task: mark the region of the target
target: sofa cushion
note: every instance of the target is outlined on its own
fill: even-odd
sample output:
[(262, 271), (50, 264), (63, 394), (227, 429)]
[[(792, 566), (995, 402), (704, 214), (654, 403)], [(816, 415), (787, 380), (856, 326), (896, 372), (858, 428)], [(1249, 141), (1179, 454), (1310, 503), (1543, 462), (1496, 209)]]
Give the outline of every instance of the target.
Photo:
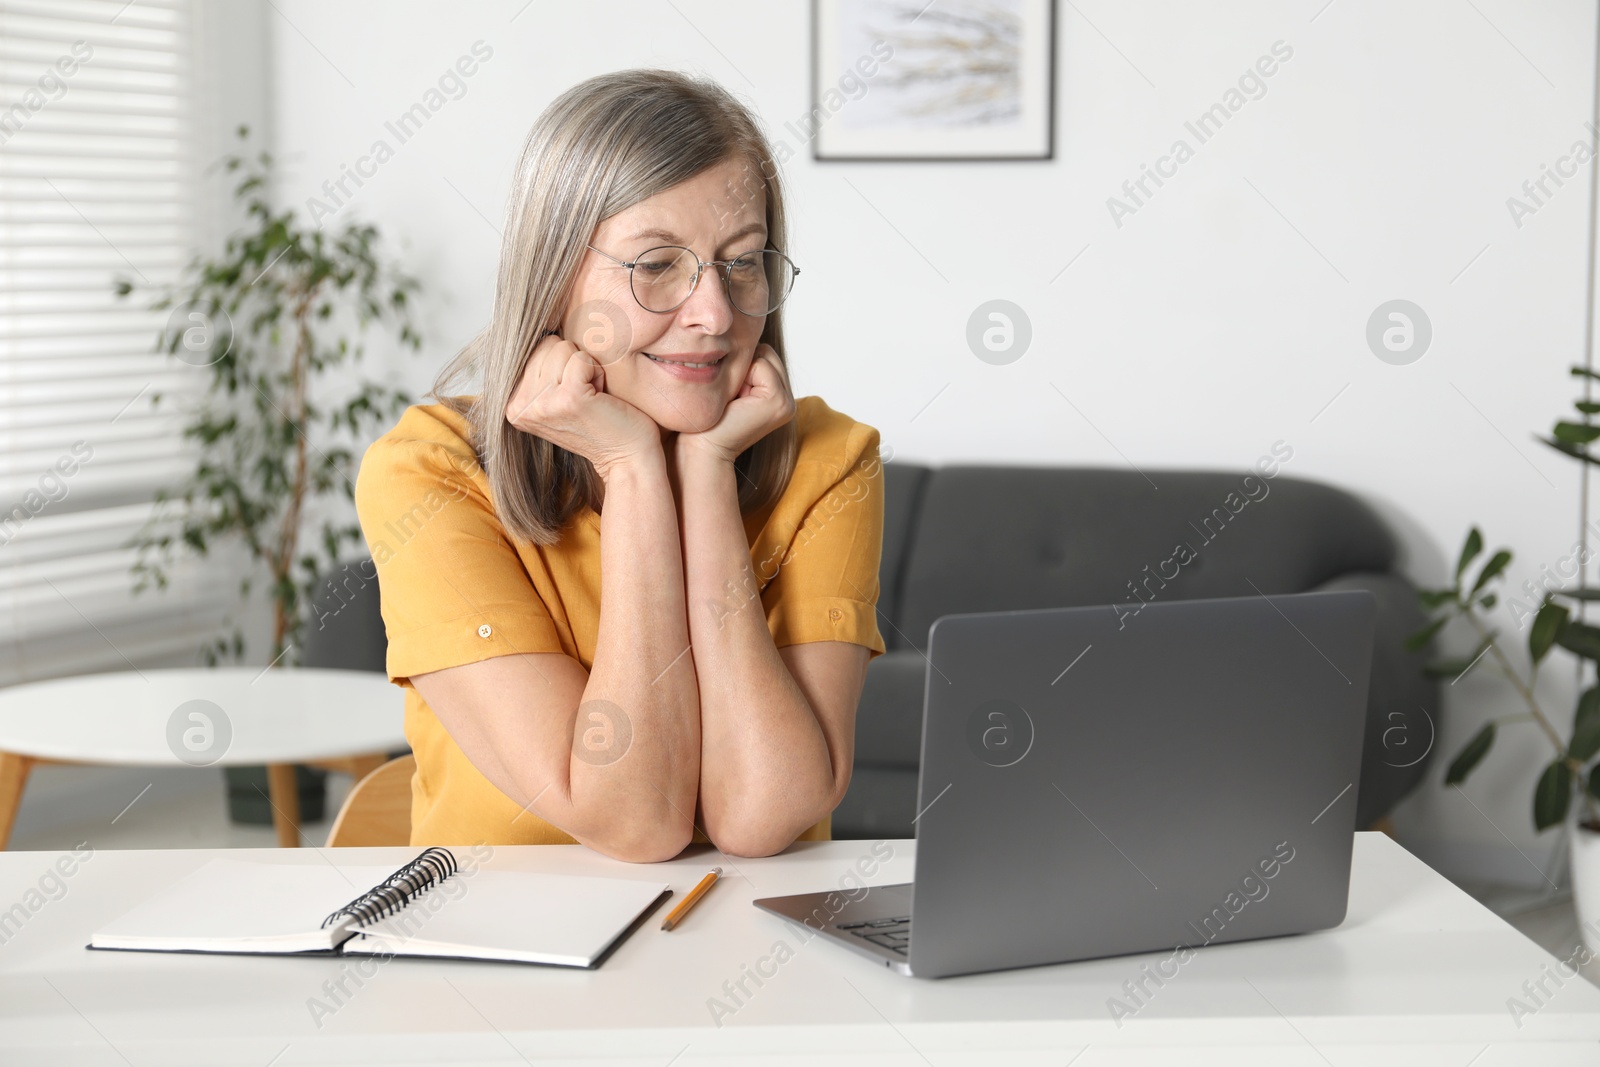
[(1149, 599), (1220, 597), (1306, 591), (1348, 571), (1386, 572), (1398, 551), (1388, 527), (1368, 506), (1339, 488), (1280, 475), (1269, 479), (1252, 472), (1185, 471), (967, 465), (938, 468), (926, 475), (891, 624), (902, 640), (924, 650), (932, 622), (945, 614), (1115, 603), (1132, 612)]
[(301, 666), (386, 672), (387, 639), (380, 609), (381, 600), (375, 566), (369, 556), (331, 568), (314, 598), (302, 635)]
[(914, 769), (855, 766), (846, 796), (832, 814), (831, 835), (834, 840), (861, 839), (897, 839), (914, 837), (919, 773)]
[(879, 575), (880, 593), (878, 602), (880, 631), (885, 639), (887, 649), (909, 648), (910, 644), (890, 623), (896, 617), (908, 544), (920, 505), (921, 495), (931, 468), (920, 465), (902, 462), (888, 462), (883, 465), (885, 503), (883, 536)]
[(894, 766), (915, 770), (920, 764), (920, 747), (927, 668), (926, 655), (915, 649), (891, 649), (871, 663), (866, 675), (856, 721), (856, 747), (854, 761), (855, 765)]

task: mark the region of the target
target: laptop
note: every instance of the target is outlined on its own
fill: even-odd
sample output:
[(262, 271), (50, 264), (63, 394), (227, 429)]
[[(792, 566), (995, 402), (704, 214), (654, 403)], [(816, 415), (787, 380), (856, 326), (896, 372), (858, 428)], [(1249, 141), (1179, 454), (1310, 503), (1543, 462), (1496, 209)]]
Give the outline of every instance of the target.
[(1145, 603), (1136, 615), (1107, 606), (953, 614), (937, 618), (929, 633), (913, 883), (762, 898), (753, 904), (910, 977), (941, 977), (1309, 932), (1339, 925), (1346, 913), (1377, 602), (1366, 590)]

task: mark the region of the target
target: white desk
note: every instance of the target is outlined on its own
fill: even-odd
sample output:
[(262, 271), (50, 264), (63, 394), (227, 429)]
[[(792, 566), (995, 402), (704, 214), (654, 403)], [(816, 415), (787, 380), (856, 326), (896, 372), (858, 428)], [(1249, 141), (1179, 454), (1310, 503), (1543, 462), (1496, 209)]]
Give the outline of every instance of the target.
[(59, 678), (0, 689), (0, 850), (5, 848), (32, 766), (46, 761), (151, 766), (267, 765), (271, 803), (280, 846), (299, 845), (299, 811), (292, 764), (309, 763), (350, 774), (358, 780), (384, 762), (387, 752), (405, 747), (402, 693), (381, 673), (352, 670), (226, 666), (200, 669), (152, 669)]
[[(497, 848), (488, 867), (578, 873), (659, 873), (682, 896), (713, 861), (728, 875), (671, 934), (647, 922), (596, 971), (397, 958), (377, 967), (319, 1027), (307, 1002), (356, 960), (96, 952), (83, 947), (92, 930), (217, 852), (203, 850), (95, 853), (0, 946), (0, 1064), (170, 1064), (449, 1063), (720, 1064), (1038, 1064), (1269, 1063), (1276, 1065), (1469, 1064), (1473, 1066), (1600, 1064), (1600, 989), (1572, 977), (1519, 1029), (1506, 1004), (1556, 960), (1383, 835), (1359, 833), (1349, 913), (1342, 927), (1321, 933), (1202, 948), (1134, 1017), (1114, 1024), (1106, 1001), (1165, 952), (939, 980), (905, 979), (750, 906), (753, 897), (832, 887), (872, 842), (802, 842), (776, 858), (730, 861), (700, 845), (670, 863), (646, 867), (615, 862), (578, 845)], [(794, 952), (721, 1026), (715, 1025), (707, 1002), (782, 941)], [(23, 900), (60, 853), (0, 853), (0, 909)], [(914, 841), (894, 841), (894, 857), (868, 881), (880, 885), (910, 878)], [(416, 849), (339, 849), (340, 861), (400, 864)], [(322, 850), (250, 850), (250, 855), (278, 863), (324, 863)]]

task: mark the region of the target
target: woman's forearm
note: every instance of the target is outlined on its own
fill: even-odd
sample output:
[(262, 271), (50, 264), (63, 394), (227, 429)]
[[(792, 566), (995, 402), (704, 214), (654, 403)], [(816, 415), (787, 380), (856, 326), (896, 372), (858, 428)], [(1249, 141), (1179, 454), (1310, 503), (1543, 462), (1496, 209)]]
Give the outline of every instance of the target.
[(738, 855), (767, 855), (786, 847), (830, 810), (834, 778), (826, 738), (814, 712), (775, 647), (761, 602), (737, 495), (737, 473), (730, 462), (693, 449), (679, 449), (677, 466), (689, 625), (698, 679), (701, 741), (699, 786), (706, 833), (719, 848)]
[(575, 809), (625, 820), (628, 829), (608, 828), (607, 843), (624, 845), (630, 858), (670, 859), (688, 843), (692, 835), (701, 749), (697, 684), (685, 608), (685, 588), (676, 511), (663, 454), (659, 451), (637, 461), (607, 470), (601, 529), (601, 611), (593, 662), (575, 724), (570, 793)]

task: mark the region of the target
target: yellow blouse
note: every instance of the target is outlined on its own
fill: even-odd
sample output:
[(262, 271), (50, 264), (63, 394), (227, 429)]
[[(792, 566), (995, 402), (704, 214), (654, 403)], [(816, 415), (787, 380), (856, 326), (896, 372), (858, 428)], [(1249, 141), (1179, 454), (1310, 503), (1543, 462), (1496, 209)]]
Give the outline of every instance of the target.
[[(600, 516), (589, 507), (575, 514), (556, 545), (540, 546), (511, 538), (496, 516), (485, 474), (476, 460), (466, 419), (441, 404), (414, 405), (365, 452), (354, 491), (358, 518), (377, 570), (387, 642), (387, 675), (405, 690), (404, 728), (418, 764), (412, 784), (411, 845), (576, 843), (574, 838), (513, 802), (476, 769), (409, 681), (409, 676), (514, 653), (566, 653), (590, 671), (598, 633), (600, 597)], [(868, 646), (871, 660), (887, 650), (875, 619), (884, 512), (878, 430), (829, 408), (819, 396), (797, 398), (798, 457), (790, 484), (775, 503), (744, 516), (753, 567), (775, 646), (834, 639)], [(830, 815), (800, 835), (801, 840), (828, 840)], [(693, 841), (708, 842), (697, 827)]]

